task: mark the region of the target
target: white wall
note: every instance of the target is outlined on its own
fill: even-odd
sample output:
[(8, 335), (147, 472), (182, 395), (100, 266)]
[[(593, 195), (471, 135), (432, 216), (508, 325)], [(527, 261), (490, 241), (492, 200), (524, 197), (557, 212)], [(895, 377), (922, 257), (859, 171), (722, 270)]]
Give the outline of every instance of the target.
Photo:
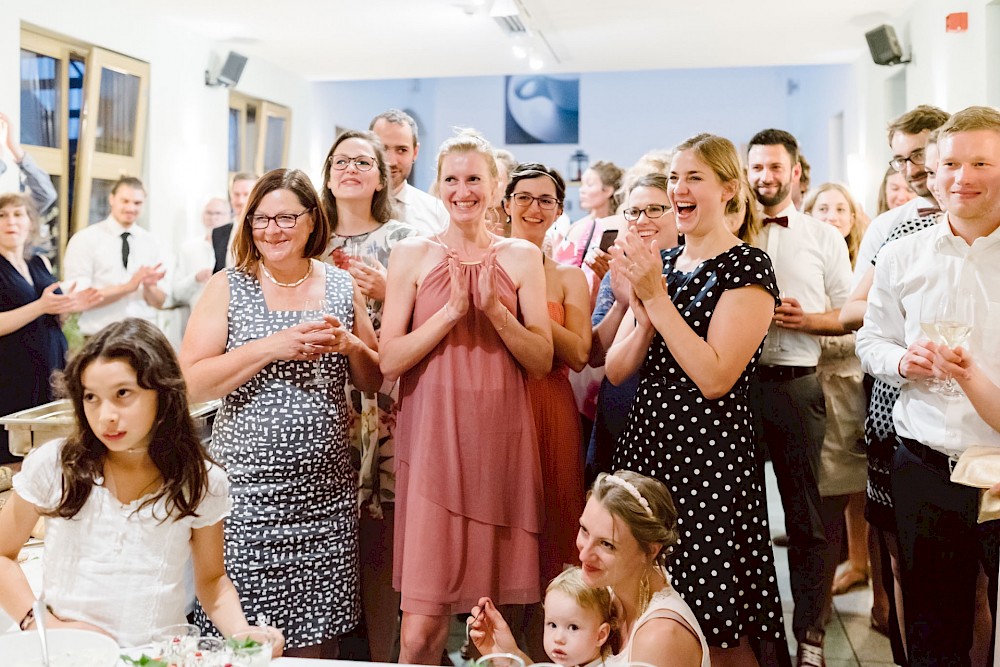
[(316, 134), (324, 137), (328, 148), (336, 125), (366, 128), (372, 116), (392, 106), (415, 110), (421, 119), (421, 152), (417, 165), (416, 184), (425, 189), (433, 179), (435, 155), (438, 145), (452, 133), (453, 126), (475, 127), (495, 144), (511, 151), (521, 161), (541, 161), (565, 172), (569, 158), (579, 146), (594, 160), (611, 160), (626, 168), (649, 149), (670, 147), (699, 132), (712, 132), (729, 137), (738, 146), (747, 142), (754, 133), (769, 126), (787, 129), (796, 135), (814, 168), (814, 183), (829, 178), (831, 160), (826, 133), (831, 117), (845, 112), (852, 72), (848, 66), (816, 66), (593, 73), (580, 75), (580, 142), (572, 145), (505, 145), (504, 140), (504, 77), (492, 76), (405, 80), (316, 83)]
[[(209, 88), (204, 85), (204, 70), (224, 57), (228, 50), (176, 24), (163, 22), (148, 26), (140, 3), (123, 3), (106, 0), (47, 0), (40, 2), (10, 4), (0, 15), (0, 108), (18, 124), (20, 21), (147, 62), (151, 65), (148, 132), (143, 177), (149, 192), (144, 218), (146, 225), (172, 247), (198, 230), (202, 206), (212, 196), (225, 196), (227, 182), (228, 94), (224, 88)], [(289, 162), (293, 165), (309, 162), (312, 96), (310, 85), (304, 79), (252, 58), (248, 63), (236, 90), (290, 107), (292, 116)], [(16, 188), (16, 182), (4, 180), (3, 189)]]

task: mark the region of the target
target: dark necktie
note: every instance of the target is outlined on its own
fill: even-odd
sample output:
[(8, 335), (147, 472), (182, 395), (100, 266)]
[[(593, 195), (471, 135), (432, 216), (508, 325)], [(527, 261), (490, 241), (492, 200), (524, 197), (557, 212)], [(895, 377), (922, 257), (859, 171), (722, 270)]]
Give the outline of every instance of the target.
[(130, 252), (130, 248), (128, 240), (130, 233), (128, 232), (123, 232), (120, 236), (122, 240), (121, 254), (123, 267), (127, 269), (127, 264)]
[(779, 217), (775, 217), (765, 218), (763, 222), (765, 226), (772, 223), (777, 224), (787, 229), (789, 222), (788, 216), (781, 216)]
[(917, 217), (923, 217), (931, 215), (936, 215), (941, 213), (941, 209), (936, 207), (922, 207), (917, 209)]

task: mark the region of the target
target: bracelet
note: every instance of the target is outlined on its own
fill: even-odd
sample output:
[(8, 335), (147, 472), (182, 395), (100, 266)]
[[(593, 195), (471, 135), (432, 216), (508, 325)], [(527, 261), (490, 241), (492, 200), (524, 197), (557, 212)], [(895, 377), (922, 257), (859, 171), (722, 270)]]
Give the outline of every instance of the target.
[(505, 306), (504, 311), (505, 315), (503, 325), (496, 329), (496, 331), (499, 335), (506, 327), (508, 325), (510, 312)]

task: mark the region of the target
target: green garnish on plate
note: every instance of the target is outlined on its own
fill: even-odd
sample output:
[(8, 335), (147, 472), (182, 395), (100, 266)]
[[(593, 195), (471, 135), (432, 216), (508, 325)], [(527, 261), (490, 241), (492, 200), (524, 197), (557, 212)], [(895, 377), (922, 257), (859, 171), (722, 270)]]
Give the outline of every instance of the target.
[(144, 654), (140, 658), (136, 659), (125, 655), (120, 656), (122, 661), (136, 667), (169, 667), (168, 663), (162, 660), (150, 657)]

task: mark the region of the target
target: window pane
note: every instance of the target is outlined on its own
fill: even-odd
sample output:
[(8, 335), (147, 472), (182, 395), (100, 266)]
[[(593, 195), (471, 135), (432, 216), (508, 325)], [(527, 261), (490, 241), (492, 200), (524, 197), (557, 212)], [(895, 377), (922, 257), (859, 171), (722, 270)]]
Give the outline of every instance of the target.
[(20, 142), (24, 144), (49, 147), (58, 147), (59, 128), (60, 90), (58, 82), (60, 63), (54, 58), (22, 49), (20, 63), (21, 90), (20, 101)]
[[(46, 256), (52, 265), (54, 275), (59, 275), (60, 267), (58, 259), (59, 237), (59, 209), (62, 203), (57, 200), (56, 204), (40, 220), (39, 230), (33, 240), (34, 252)], [(51, 178), (53, 187), (59, 192), (61, 177), (54, 174)]]
[(130, 156), (134, 155), (134, 146), (139, 97), (140, 77), (106, 68), (102, 68), (96, 130), (96, 152)]
[(110, 213), (109, 196), (115, 181), (103, 179), (92, 179), (92, 184), (88, 222), (89, 226), (105, 219)]
[(244, 144), (249, 163), (249, 171), (256, 171), (258, 129), (257, 122), (257, 105), (252, 103), (247, 105), (246, 111), (245, 134), (246, 139)]
[(239, 123), (240, 113), (238, 109), (229, 108), (229, 137), (228, 168), (229, 172), (237, 172), (243, 170), (241, 162), (239, 128)]
[(264, 162), (264, 170), (267, 171), (282, 167), (283, 153), (284, 153), (285, 119), (279, 117), (269, 116), (267, 119)]

